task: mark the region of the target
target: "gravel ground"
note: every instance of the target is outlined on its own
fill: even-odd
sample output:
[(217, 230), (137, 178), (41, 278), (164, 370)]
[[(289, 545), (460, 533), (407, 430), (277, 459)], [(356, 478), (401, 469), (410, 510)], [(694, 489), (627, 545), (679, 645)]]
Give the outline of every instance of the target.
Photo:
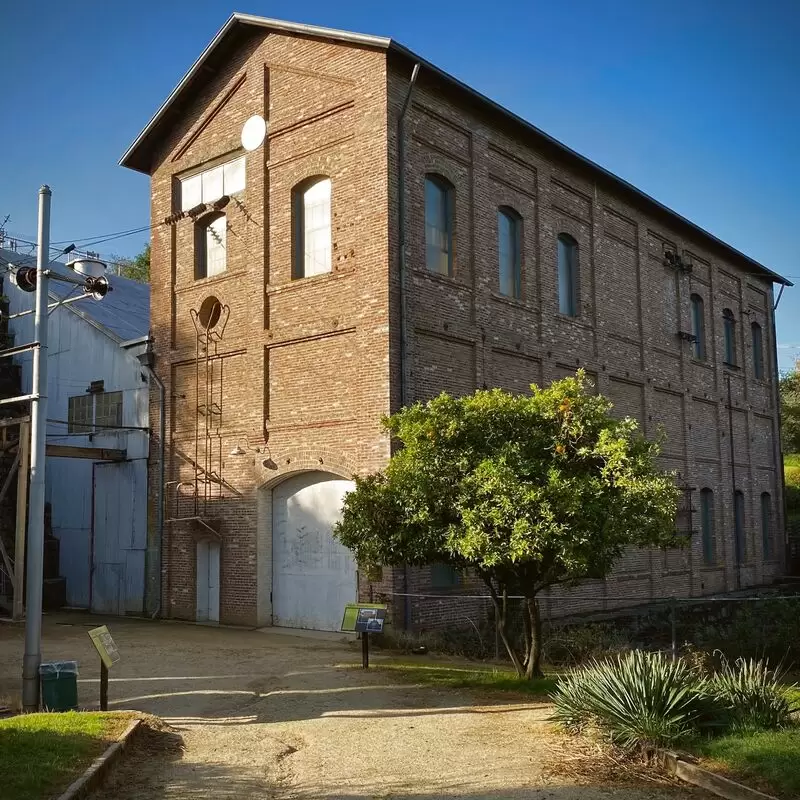
[[(544, 776), (554, 735), (545, 721), (548, 709), (537, 703), (479, 699), (449, 691), (389, 683), (383, 674), (336, 667), (360, 659), (354, 643), (331, 634), (290, 635), (272, 630), (253, 631), (126, 619), (102, 619), (79, 614), (46, 616), (43, 640), (43, 659), (73, 658), (80, 661), (79, 703), (96, 708), (100, 666), (85, 631), (106, 621), (123, 657), (111, 672), (110, 710), (135, 709), (155, 714), (169, 723), (160, 730), (150, 729), (94, 799), (122, 800), (260, 798), (308, 800), (355, 800), (361, 798), (491, 800), (597, 800), (611, 796), (620, 800), (700, 797), (688, 790), (666, 787), (618, 788), (567, 785), (569, 780)], [(19, 690), (23, 636), (22, 628), (0, 624), (0, 695), (14, 696)]]

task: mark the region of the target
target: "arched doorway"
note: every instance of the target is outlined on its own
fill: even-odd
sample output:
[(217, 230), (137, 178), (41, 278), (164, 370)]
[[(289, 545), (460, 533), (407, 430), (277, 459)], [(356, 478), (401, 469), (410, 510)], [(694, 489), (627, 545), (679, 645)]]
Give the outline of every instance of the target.
[(301, 473), (285, 480), (272, 490), (272, 622), (276, 626), (322, 630), (339, 630), (345, 604), (356, 601), (357, 591), (356, 565), (351, 553), (333, 537), (332, 529), (340, 516), (344, 495), (354, 487), (353, 481), (342, 479), (329, 473), (315, 471)]

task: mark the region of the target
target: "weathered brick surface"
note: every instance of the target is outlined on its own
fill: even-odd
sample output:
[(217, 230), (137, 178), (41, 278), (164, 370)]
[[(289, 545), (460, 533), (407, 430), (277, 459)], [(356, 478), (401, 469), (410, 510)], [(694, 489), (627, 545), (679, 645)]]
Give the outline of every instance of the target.
[[(166, 384), (166, 518), (176, 521), (194, 516), (221, 520), (221, 622), (270, 622), (271, 486), (300, 470), (321, 470), (345, 477), (381, 468), (390, 452), (379, 418), (400, 406), (397, 154), (397, 121), (411, 66), (379, 50), (258, 29), (229, 53), (223, 68), (211, 73), (162, 133), (152, 175), (152, 326), (159, 374)], [(583, 367), (622, 412), (637, 417), (649, 436), (661, 425), (668, 434), (663, 461), (696, 487), (714, 489), (718, 563), (709, 569), (702, 564), (699, 534), (685, 553), (630, 553), (612, 578), (571, 592), (552, 592), (547, 610), (596, 605), (599, 598), (711, 592), (736, 586), (732, 528), (732, 484), (726, 396), (729, 375), (733, 400), (736, 485), (745, 492), (747, 544), (742, 583), (767, 582), (782, 570), (783, 542), (775, 533), (775, 561), (761, 559), (759, 493), (769, 491), (774, 501), (773, 529), (782, 530), (777, 458), (772, 291), (769, 281), (721, 258), (719, 249), (663, 215), (657, 217), (586, 170), (578, 170), (519, 130), (432, 80), (423, 69), (407, 118), (408, 388), (412, 399), (426, 399), (443, 390), (459, 394), (487, 385), (523, 392), (530, 382), (550, 381)], [(195, 281), (193, 221), (162, 222), (176, 209), (178, 177), (240, 151), (241, 125), (254, 113), (269, 120), (265, 146), (246, 155), (247, 191), (227, 205), (227, 271)], [(291, 190), (315, 174), (332, 178), (333, 273), (304, 280), (291, 280)], [(444, 175), (456, 188), (454, 275), (446, 278), (424, 271), (423, 187), (426, 171)], [(161, 614), (183, 618), (195, 616), (195, 524), (168, 520), (163, 548)], [(523, 291), (519, 301), (500, 296), (497, 275), (496, 213), (499, 205), (513, 206), (523, 218)], [(571, 320), (558, 314), (555, 251), (559, 232), (572, 235), (580, 245), (579, 317)], [(360, 576), (361, 595), (435, 591), (427, 570), (385, 570), (379, 582)], [(211, 294), (231, 309), (223, 337), (202, 352), (191, 316)], [(695, 291), (705, 299), (708, 363), (696, 363), (678, 332), (689, 330), (689, 295)], [(727, 306), (736, 313), (740, 370), (723, 368), (721, 312)], [(444, 607), (399, 603), (394, 612), (417, 626), (433, 626), (453, 616)], [(749, 344), (749, 324), (756, 319), (763, 324), (767, 381), (754, 381)], [(663, 267), (665, 247), (683, 253), (697, 265), (690, 275)], [(194, 462), (210, 468), (222, 482), (195, 482)], [(158, 447), (153, 439), (150, 485), (158, 480)], [(156, 492), (151, 492), (150, 521), (154, 530)], [(470, 578), (457, 591), (481, 590)], [(197, 407), (208, 405), (215, 413), (197, 415)], [(153, 401), (153, 428), (158, 429), (158, 407)]]
[[(171, 225), (155, 224), (152, 246), (152, 323), (159, 373), (167, 385), (167, 518), (173, 520), (197, 515), (221, 520), (221, 622), (269, 622), (271, 485), (288, 475), (308, 468), (345, 476), (379, 468), (388, 456), (388, 443), (378, 424), (389, 405), (387, 228), (386, 65), (384, 54), (258, 31), (237, 51), (184, 111), (163, 143), (152, 178), (152, 218), (158, 224), (174, 211), (176, 176), (241, 150), (239, 135), (246, 118), (259, 113), (269, 121), (269, 136), (264, 146), (246, 156), (246, 192), (227, 206), (227, 270), (219, 276), (194, 281), (193, 221), (187, 217)], [(321, 173), (332, 178), (333, 273), (301, 281), (291, 280), (291, 189), (302, 180)], [(162, 569), (162, 614), (191, 619), (195, 614), (195, 537), (191, 522), (167, 522)], [(229, 320), (207, 371), (205, 354), (197, 351), (197, 335), (190, 313), (212, 294), (231, 309)], [(197, 436), (197, 408), (209, 391), (220, 412), (212, 417), (208, 438), (203, 414)], [(188, 459), (219, 472), (225, 484), (200, 482), (194, 496), (194, 468)], [(153, 449), (150, 480), (157, 479), (157, 449)], [(238, 445), (246, 455), (229, 455)]]
[[(680, 528), (694, 531), (690, 546), (681, 552), (630, 552), (606, 582), (591, 582), (575, 590), (553, 590), (544, 604), (547, 615), (618, 605), (656, 597), (706, 594), (770, 581), (783, 570), (782, 503), (778, 459), (773, 303), (771, 281), (723, 258), (712, 243), (610, 186), (609, 182), (547, 152), (527, 135), (426, 77), (423, 71), (408, 114), (406, 180), (409, 194), (410, 338), (412, 396), (424, 400), (443, 388), (461, 394), (486, 385), (521, 391), (529, 383), (557, 379), (583, 366), (620, 413), (637, 418), (647, 436), (666, 433), (662, 462), (695, 490), (679, 520)], [(426, 171), (442, 175), (456, 187), (454, 275), (449, 279), (424, 270), (423, 189)], [(514, 207), (523, 219), (521, 300), (499, 296), (496, 213), (499, 205)], [(564, 318), (557, 311), (556, 237), (564, 231), (580, 244), (579, 318)], [(745, 493), (745, 559), (738, 570), (734, 553), (732, 472), (726, 381), (730, 380), (736, 487)], [(714, 530), (717, 558), (713, 566), (702, 563), (698, 491), (706, 486), (714, 491)], [(707, 362), (693, 360), (690, 343), (677, 334), (691, 331), (690, 294), (699, 293), (705, 302)], [(405, 96), (410, 66), (390, 59), (390, 133)], [(738, 369), (723, 366), (722, 309), (727, 307), (736, 315)], [(764, 331), (765, 380), (754, 379), (749, 327), (756, 320)], [(763, 559), (760, 501), (762, 491), (772, 497), (772, 558)], [(696, 266), (688, 275), (664, 266), (664, 251), (677, 251)], [(464, 614), (465, 605), (445, 602), (451, 623)], [(415, 585), (417, 592), (432, 591), (422, 575)], [(397, 189), (394, 169), (389, 171), (393, 198)]]

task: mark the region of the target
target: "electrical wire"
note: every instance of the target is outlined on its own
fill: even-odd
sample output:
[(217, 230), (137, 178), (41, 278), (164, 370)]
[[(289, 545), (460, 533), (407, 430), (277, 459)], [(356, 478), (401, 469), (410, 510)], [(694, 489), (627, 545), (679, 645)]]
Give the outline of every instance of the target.
[[(115, 240), (142, 233), (150, 230), (155, 226), (151, 225), (146, 225), (124, 231), (103, 235), (96, 236), (90, 239), (78, 239), (60, 240), (56, 242), (51, 242), (50, 251), (58, 251), (59, 256), (64, 254), (61, 248), (54, 245), (76, 242), (81, 242), (75, 246), (75, 250), (79, 251), (83, 251), (97, 244)], [(36, 248), (37, 243), (28, 239), (8, 234), (8, 238)]]
[(87, 242), (92, 240), (103, 239), (110, 237), (130, 235), (135, 232), (139, 232), (143, 229), (151, 227), (150, 224), (146, 226), (140, 226), (136, 228), (123, 230), (104, 234), (97, 234), (89, 236), (79, 237), (73, 237), (72, 239), (64, 240), (58, 240), (51, 243), (52, 244), (68, 244), (74, 241), (80, 241)]
[(152, 225), (147, 225), (136, 229), (132, 229), (128, 231), (102, 237), (89, 241), (84, 241), (80, 244), (76, 246), (76, 249), (84, 249), (102, 243), (115, 240), (142, 233), (151, 230)]

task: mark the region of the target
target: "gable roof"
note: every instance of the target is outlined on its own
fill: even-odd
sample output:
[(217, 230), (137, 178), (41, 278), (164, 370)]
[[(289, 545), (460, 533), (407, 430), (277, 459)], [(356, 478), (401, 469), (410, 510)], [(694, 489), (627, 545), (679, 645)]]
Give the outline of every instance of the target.
[[(121, 276), (111, 275), (109, 279), (112, 289), (101, 302), (90, 299), (63, 307), (82, 318), (119, 344), (149, 334), (150, 286)], [(24, 266), (37, 266), (35, 257), (0, 248), (0, 271), (9, 264)], [(63, 299), (75, 289), (73, 285), (51, 280), (49, 286), (49, 294), (53, 300)], [(60, 262), (54, 262), (48, 267), (52, 271), (67, 275), (75, 274)]]
[(777, 283), (792, 286), (792, 282), (761, 264), (653, 198), (618, 176), (568, 147), (553, 137), (390, 38), (268, 18), (235, 12), (225, 23), (119, 160), (121, 166), (149, 174), (154, 144), (159, 140), (163, 126), (181, 114), (183, 100), (190, 94), (192, 88), (202, 83), (249, 32), (258, 29), (331, 40), (368, 48), (376, 48), (393, 52), (415, 63), (448, 86), (466, 95), (481, 107), (498, 114), (508, 122), (522, 127), (539, 146), (544, 145), (573, 164), (588, 170), (594, 177), (606, 180), (614, 189), (634, 198), (654, 213), (687, 229), (752, 271)]

